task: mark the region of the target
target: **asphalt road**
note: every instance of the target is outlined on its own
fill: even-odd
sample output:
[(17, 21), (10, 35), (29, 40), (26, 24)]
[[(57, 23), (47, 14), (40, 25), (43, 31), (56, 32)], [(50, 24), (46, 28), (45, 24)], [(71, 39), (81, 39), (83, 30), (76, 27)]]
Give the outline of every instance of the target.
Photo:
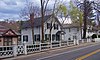
[(10, 59), (5, 59), (8, 60), (79, 60), (77, 59), (82, 60), (100, 60), (100, 43), (96, 44), (90, 44), (77, 46), (69, 47), (62, 48), (53, 50), (51, 50), (44, 52), (33, 54), (29, 55), (31, 54), (25, 56), (17, 57)]
[[(36, 60), (78, 60), (78, 58), (81, 58), (79, 60), (100, 60), (100, 44), (99, 45), (95, 45), (95, 46), (87, 46), (87, 47), (82, 47), (82, 48), (79, 48), (74, 50), (68, 51), (67, 52), (64, 52), (60, 54), (52, 55), (51, 56), (47, 56), (47, 57), (40, 58)], [(99, 50), (99, 51), (94, 53), (94, 51)], [(84, 55), (86, 58), (84, 58)], [(92, 53), (92, 54), (91, 53)], [(94, 53), (94, 54), (93, 53)]]

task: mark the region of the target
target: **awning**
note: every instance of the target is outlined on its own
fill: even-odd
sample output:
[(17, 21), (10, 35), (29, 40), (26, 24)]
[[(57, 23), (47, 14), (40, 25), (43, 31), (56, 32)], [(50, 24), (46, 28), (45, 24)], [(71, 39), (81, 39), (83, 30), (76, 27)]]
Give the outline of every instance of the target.
[(59, 31), (55, 34), (60, 35), (61, 34), (62, 35), (67, 34), (63, 31)]

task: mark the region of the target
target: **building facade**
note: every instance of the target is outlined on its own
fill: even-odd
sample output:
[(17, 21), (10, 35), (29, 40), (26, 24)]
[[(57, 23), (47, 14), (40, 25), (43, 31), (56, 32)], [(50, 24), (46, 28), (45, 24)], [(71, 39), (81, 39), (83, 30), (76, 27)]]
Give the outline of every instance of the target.
[(63, 39), (67, 41), (70, 40), (81, 40), (81, 31), (79, 25), (75, 24), (64, 24), (62, 30), (65, 31), (66, 34), (65, 34), (63, 38), (65, 38)]
[[(44, 19), (44, 41), (47, 41), (45, 42), (50, 41), (48, 42), (55, 41), (60, 41), (61, 39), (61, 25), (57, 18), (55, 16), (47, 15), (49, 16), (45, 16)], [(26, 42), (28, 44), (32, 44), (34, 43), (32, 42), (37, 43), (41, 42), (42, 38), (41, 29), (42, 31), (41, 26), (41, 17), (37, 18), (35, 18), (34, 21), (34, 41), (32, 38), (32, 27), (31, 29), (29, 21), (24, 22), (22, 25), (21, 36), (22, 34), (21, 39), (22, 37), (22, 43)], [(50, 33), (50, 31), (51, 31), (51, 32)], [(50, 37), (51, 37), (51, 38), (50, 39)]]
[(0, 25), (0, 46), (10, 46), (14, 44), (18, 44), (18, 39), (19, 35), (13, 30)]

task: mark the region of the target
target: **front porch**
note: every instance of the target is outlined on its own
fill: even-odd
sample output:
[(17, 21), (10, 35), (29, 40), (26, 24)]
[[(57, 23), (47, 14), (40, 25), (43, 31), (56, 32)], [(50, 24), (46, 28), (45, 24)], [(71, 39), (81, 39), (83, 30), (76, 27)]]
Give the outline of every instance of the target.
[(0, 46), (10, 46), (14, 44), (16, 44), (17, 46), (18, 42), (18, 37), (20, 37), (20, 36), (16, 34), (13, 30), (9, 29), (10, 30), (6, 30), (0, 37)]

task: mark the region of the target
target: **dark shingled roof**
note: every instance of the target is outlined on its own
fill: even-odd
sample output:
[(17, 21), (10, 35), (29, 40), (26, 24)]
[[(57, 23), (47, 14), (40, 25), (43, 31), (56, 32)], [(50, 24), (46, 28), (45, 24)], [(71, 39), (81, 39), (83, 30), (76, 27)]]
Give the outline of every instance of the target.
[[(39, 18), (35, 18), (34, 21), (34, 27), (40, 27), (41, 25), (41, 17), (37, 17)], [(22, 23), (22, 27), (23, 29), (26, 28), (31, 28), (30, 21), (28, 20), (29, 21), (25, 21)], [(45, 22), (53, 15), (47, 15), (49, 16), (44, 16), (44, 22)], [(60, 23), (56, 17), (55, 16), (56, 21), (60, 24)]]

